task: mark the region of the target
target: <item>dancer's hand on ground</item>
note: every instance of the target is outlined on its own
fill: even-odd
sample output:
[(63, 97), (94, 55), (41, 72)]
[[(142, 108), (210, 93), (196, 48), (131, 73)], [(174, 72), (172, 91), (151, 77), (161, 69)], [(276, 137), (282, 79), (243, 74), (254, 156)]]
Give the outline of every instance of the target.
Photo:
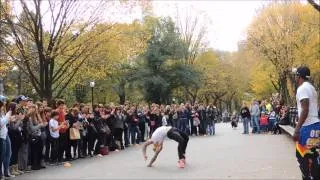
[(148, 164), (147, 167), (152, 167), (152, 164)]

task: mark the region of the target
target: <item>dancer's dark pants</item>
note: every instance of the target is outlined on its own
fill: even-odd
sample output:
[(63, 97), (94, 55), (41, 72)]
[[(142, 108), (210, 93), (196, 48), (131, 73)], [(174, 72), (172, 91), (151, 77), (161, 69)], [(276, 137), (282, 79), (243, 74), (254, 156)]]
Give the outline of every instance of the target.
[(178, 142), (178, 152), (179, 160), (181, 159), (185, 159), (185, 155), (187, 146), (189, 139), (188, 135), (185, 133), (175, 128), (171, 128), (168, 132), (167, 134), (168, 138), (173, 140), (177, 142)]

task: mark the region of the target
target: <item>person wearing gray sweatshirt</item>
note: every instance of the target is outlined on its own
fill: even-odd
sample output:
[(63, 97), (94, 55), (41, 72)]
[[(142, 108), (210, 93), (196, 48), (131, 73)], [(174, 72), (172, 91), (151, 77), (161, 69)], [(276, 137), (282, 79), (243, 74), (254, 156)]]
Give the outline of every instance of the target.
[(252, 123), (253, 129), (252, 133), (258, 133), (259, 135), (260, 131), (260, 126), (259, 122), (260, 114), (260, 110), (258, 101), (254, 100), (251, 108)]
[(124, 116), (121, 112), (119, 108), (116, 108), (114, 111), (114, 117), (115, 117), (113, 126), (114, 128), (114, 136), (115, 140), (120, 142), (120, 147), (122, 151), (124, 149), (123, 140), (123, 133), (125, 117)]

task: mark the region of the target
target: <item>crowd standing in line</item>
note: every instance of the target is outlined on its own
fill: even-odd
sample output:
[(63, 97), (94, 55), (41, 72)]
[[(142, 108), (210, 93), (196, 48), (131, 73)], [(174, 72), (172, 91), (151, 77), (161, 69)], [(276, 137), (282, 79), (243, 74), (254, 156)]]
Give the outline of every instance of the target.
[(128, 104), (119, 106), (95, 104), (92, 107), (84, 104), (76, 103), (68, 108), (63, 100), (57, 100), (54, 107), (49, 107), (46, 100), (34, 103), (31, 98), (21, 95), (10, 101), (5, 96), (0, 96), (0, 107), (1, 111), (0, 116), (0, 163), (3, 167), (0, 176), (7, 179), (36, 170), (44, 169), (48, 165), (57, 165), (80, 158), (108, 155), (110, 151), (118, 151), (126, 149), (130, 146), (134, 146), (149, 139), (154, 131), (161, 126), (170, 126), (174, 127), (188, 135), (199, 135), (203, 136), (215, 134), (215, 124), (220, 113), (214, 105), (194, 104), (179, 104), (165, 105), (151, 104), (151, 106), (135, 105)]
[(243, 134), (249, 134), (249, 127), (252, 127), (252, 134), (257, 134), (270, 132), (273, 134), (281, 134), (281, 129), (279, 125), (290, 125), (289, 112), (289, 108), (279, 101), (273, 101), (271, 98), (270, 101), (264, 100), (263, 101), (253, 100), (250, 106), (245, 102), (243, 103), (242, 107), (239, 112), (241, 120), (243, 124), (243, 130), (244, 128)]

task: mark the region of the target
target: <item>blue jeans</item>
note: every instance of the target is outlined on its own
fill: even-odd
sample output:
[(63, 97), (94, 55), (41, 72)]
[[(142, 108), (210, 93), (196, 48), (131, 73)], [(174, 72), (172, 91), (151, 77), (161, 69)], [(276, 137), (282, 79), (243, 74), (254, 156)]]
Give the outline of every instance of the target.
[(268, 130), (268, 131), (272, 131), (274, 129), (276, 121), (276, 119), (269, 119)]
[(124, 140), (126, 148), (130, 143), (129, 140), (129, 134), (130, 136), (129, 130), (129, 126), (128, 128), (124, 128)]
[(178, 129), (183, 132), (186, 133), (189, 131), (187, 130), (188, 124), (188, 119), (186, 118), (183, 118), (179, 119), (178, 127), (179, 125)]
[[(130, 127), (131, 143), (132, 144), (137, 144), (135, 143), (139, 144), (140, 140), (141, 134), (139, 127), (137, 125), (133, 125)], [(136, 137), (137, 135), (137, 139)]]
[(208, 135), (214, 135), (215, 133), (215, 124), (213, 121), (212, 123), (208, 123), (208, 125), (207, 129)]
[(0, 152), (0, 160), (1, 166), (0, 176), (2, 176), (2, 164), (3, 166), (4, 174), (5, 176), (9, 175), (9, 169), (11, 154), (12, 154), (11, 149), (11, 142), (9, 136), (7, 135), (6, 139), (4, 139), (0, 138), (0, 147), (1, 145)]
[(172, 120), (173, 122), (172, 127), (174, 127), (178, 129), (178, 119), (174, 119)]
[(244, 118), (242, 119), (243, 123), (244, 131), (243, 133), (245, 134), (249, 134), (249, 118)]
[(253, 116), (253, 119), (252, 120), (254, 132), (259, 133), (260, 133), (260, 127), (259, 120), (259, 116)]

